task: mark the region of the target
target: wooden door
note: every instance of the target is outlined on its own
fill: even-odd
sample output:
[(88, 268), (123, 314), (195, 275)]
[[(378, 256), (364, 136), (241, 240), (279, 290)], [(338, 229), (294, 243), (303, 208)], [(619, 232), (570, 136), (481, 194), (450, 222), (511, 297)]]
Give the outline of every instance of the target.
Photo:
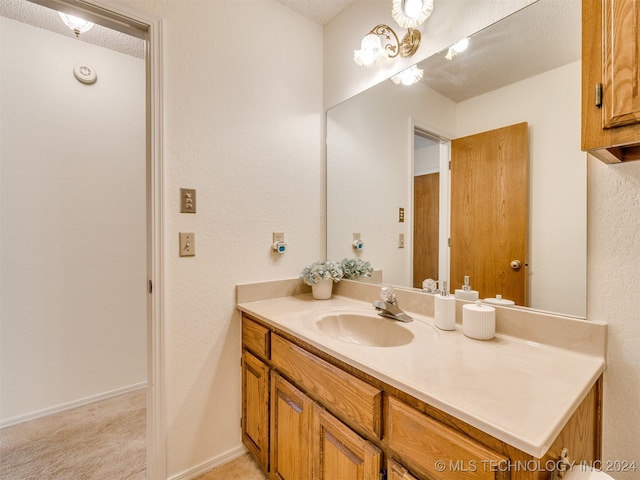
[(315, 405), (314, 428), (314, 480), (379, 480), (381, 464), (381, 450), (366, 440), (362, 438), (345, 425), (319, 406)]
[(414, 177), (414, 224), (413, 247), (413, 288), (422, 288), (423, 281), (428, 278), (439, 279), (439, 208), (440, 176), (438, 172)]
[(272, 385), (271, 394), (271, 477), (280, 480), (298, 480), (311, 478), (311, 462), (312, 452), (310, 446), (312, 436), (311, 432), (313, 415), (313, 403), (309, 398), (279, 375), (273, 371), (271, 381)]
[(417, 480), (416, 477), (412, 476), (403, 466), (396, 462), (391, 459), (387, 459), (387, 480)]
[(245, 445), (264, 470), (268, 472), (269, 462), (269, 367), (247, 351), (243, 351), (242, 358), (243, 399), (242, 426), (242, 438)]
[[(461, 287), (465, 275), (469, 275), (473, 289), (479, 291), (480, 298), (494, 297), (498, 294), (521, 305), (527, 306), (526, 277), (528, 224), (529, 168), (528, 123), (514, 125), (457, 139), (451, 142), (451, 213), (450, 290)], [(520, 268), (512, 268), (512, 262), (519, 262)]]

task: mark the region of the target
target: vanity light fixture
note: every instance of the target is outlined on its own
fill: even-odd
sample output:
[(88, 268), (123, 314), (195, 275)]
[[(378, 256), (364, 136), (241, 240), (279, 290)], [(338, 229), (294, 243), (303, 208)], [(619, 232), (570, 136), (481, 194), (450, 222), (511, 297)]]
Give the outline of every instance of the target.
[(431, 15), (433, 8), (433, 0), (392, 0), (392, 17), (401, 27), (411, 29), (419, 26)]
[(94, 26), (94, 23), (81, 19), (77, 17), (60, 12), (58, 12), (60, 17), (63, 21), (74, 33), (77, 39), (81, 33), (84, 33), (89, 30)]
[(416, 64), (410, 67), (391, 77), (391, 80), (396, 84), (408, 86), (413, 84), (418, 83), (423, 76), (424, 70), (419, 68)]
[(466, 50), (469, 44), (469, 38), (464, 38), (453, 45), (449, 48), (445, 57), (448, 60), (452, 60), (457, 54), (462, 52)]
[[(363, 38), (360, 49), (354, 51), (354, 60), (356, 64), (363, 66), (369, 67), (380, 64), (388, 58), (394, 58), (399, 55), (404, 59), (413, 55), (419, 47), (421, 36), (419, 31), (410, 28), (400, 42), (397, 35), (389, 25), (380, 24), (375, 27)], [(384, 45), (381, 37), (384, 37), (385, 41)]]

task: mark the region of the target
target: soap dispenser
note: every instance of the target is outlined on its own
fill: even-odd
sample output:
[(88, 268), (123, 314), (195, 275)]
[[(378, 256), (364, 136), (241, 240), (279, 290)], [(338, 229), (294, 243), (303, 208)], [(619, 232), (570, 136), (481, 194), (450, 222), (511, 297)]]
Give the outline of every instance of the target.
[(472, 290), (469, 281), (469, 276), (464, 276), (464, 284), (461, 289), (455, 289), (455, 297), (464, 300), (472, 301), (476, 301), (479, 299), (479, 295), (478, 291)]
[(439, 294), (435, 295), (434, 300), (434, 315), (435, 325), (442, 330), (455, 330), (456, 326), (456, 302), (453, 296), (449, 295), (446, 281), (442, 281), (441, 289)]

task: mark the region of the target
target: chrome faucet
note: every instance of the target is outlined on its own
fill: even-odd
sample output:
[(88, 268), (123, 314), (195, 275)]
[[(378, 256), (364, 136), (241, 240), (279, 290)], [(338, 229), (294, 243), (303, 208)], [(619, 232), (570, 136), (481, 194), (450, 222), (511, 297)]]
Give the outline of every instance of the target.
[(379, 311), (378, 315), (394, 320), (403, 322), (407, 323), (413, 321), (413, 318), (408, 315), (400, 309), (397, 305), (379, 300), (375, 300), (372, 305)]

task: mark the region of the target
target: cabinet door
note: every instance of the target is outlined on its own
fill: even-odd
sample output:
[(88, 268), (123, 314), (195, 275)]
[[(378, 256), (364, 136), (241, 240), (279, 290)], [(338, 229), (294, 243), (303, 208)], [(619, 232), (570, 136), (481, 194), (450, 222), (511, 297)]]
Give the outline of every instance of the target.
[(640, 159), (640, 39), (637, 32), (640, 27), (640, 0), (590, 0), (582, 2), (582, 148), (606, 163), (613, 163)]
[(242, 398), (243, 402), (242, 421), (242, 434), (243, 442), (265, 471), (268, 471), (269, 449), (269, 367), (247, 351), (243, 351), (242, 360), (242, 375), (243, 383)]
[(299, 390), (273, 371), (271, 395), (272, 404), (271, 411), (271, 478), (286, 480), (306, 480), (311, 478), (311, 458), (312, 452), (310, 447), (313, 410), (313, 402)]
[(417, 480), (416, 477), (412, 476), (403, 466), (391, 459), (388, 459), (387, 464), (387, 480)]
[(640, 78), (639, 65), (640, 45), (639, 29), (640, 25), (640, 0), (604, 0), (604, 28), (603, 43), (604, 61), (603, 71), (604, 75), (603, 88), (603, 121), (605, 129), (640, 122)]
[(326, 411), (316, 405), (315, 409), (314, 442), (314, 471), (316, 480), (378, 480), (381, 466), (381, 451), (371, 443), (363, 439), (358, 435)]

